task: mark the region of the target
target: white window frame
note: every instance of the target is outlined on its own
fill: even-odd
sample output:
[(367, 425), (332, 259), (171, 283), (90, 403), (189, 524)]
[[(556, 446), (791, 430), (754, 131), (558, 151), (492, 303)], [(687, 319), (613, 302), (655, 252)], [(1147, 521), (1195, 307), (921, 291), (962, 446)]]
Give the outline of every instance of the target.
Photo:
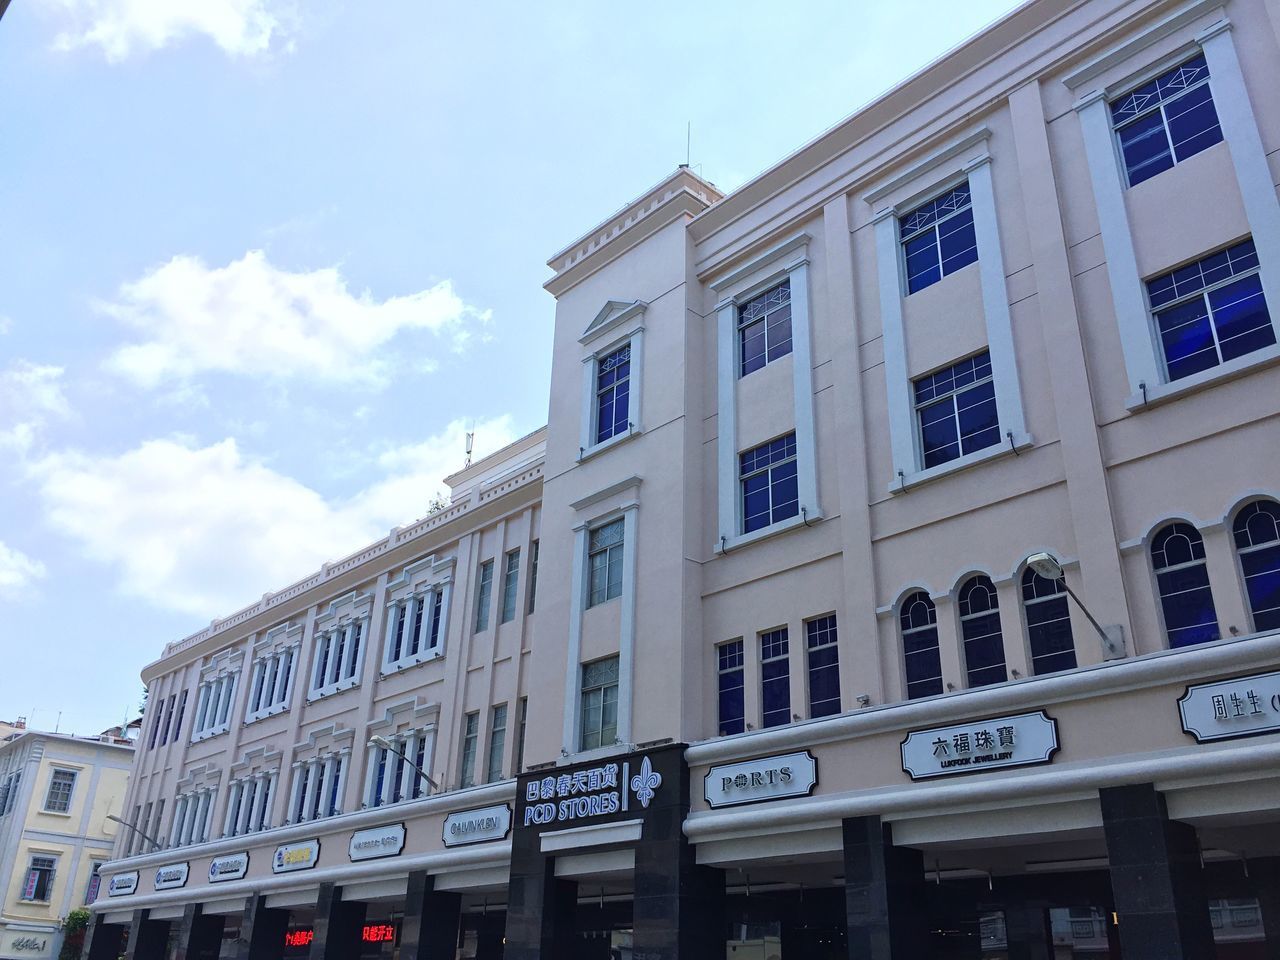
[[(80, 769), (61, 765), (53, 765), (51, 769), (41, 809), (42, 813), (58, 816), (70, 816), (75, 795), (75, 789), (79, 779)], [(67, 805), (65, 810), (54, 810), (49, 807), (49, 801), (55, 779), (59, 773), (71, 775), (71, 783), (67, 795)]]
[[(38, 850), (28, 851), (28, 864), (22, 878), (18, 899), (20, 903), (53, 903), (53, 897), (61, 855), (57, 852)], [(33, 862), (37, 859), (52, 861), (52, 867), (48, 868), (50, 872), (47, 891), (48, 896), (43, 899), (26, 896), (26, 888), (32, 871), (36, 869)]]
[[(643, 432), (642, 405), (644, 362), (644, 315), (648, 304), (638, 300), (632, 302), (608, 301), (579, 340), (580, 344), (592, 350), (582, 357), (583, 372), (581, 404), (579, 462), (586, 460)], [(626, 346), (630, 346), (628, 398), (628, 427), (597, 443), (598, 412), (596, 387), (599, 361)]]
[[(718, 538), (712, 549), (715, 554), (822, 519), (817, 477), (814, 390), (808, 274), (810, 236), (803, 231), (766, 250), (741, 267), (713, 281), (710, 286), (719, 299), (716, 306), (718, 354), (717, 359), (718, 394), (717, 403)], [(739, 377), (741, 364), (738, 319), (740, 306), (786, 279), (790, 281), (793, 372), (791, 397), (797, 452), (797, 484), (800, 509), (796, 516), (749, 533), (742, 533), (738, 455), (744, 444), (738, 438), (737, 396), (740, 384), (751, 384), (751, 377)]]
[[(415, 700), (388, 709), (383, 718), (368, 725), (368, 735), (379, 734), (388, 740), (412, 760), (421, 755), (420, 769), (441, 785), (443, 777), (432, 774), (437, 745), (439, 706), (414, 709)], [(383, 748), (368, 746), (366, 754), (363, 783), (360, 801), (362, 809), (420, 800), (432, 795), (437, 788), (418, 774), (409, 763), (404, 763), (399, 785), (400, 801), (391, 800), (397, 790), (394, 778), (396, 764), (394, 753), (387, 754), (394, 761), (386, 765), (379, 779), (378, 760)], [(409, 717), (396, 717), (404, 711), (411, 712)], [(420, 794), (416, 797), (412, 796), (416, 788)]]
[(201, 671), (197, 692), (197, 703), (192, 725), (190, 742), (196, 743), (228, 732), (232, 718), (235, 714), (235, 701), (239, 691), (239, 679), (245, 656), (244, 647), (239, 647), (217, 653)]
[[(1073, 106), (1079, 117), (1096, 204), (1115, 316), (1130, 390), (1124, 406), (1131, 413), (1239, 375), (1264, 364), (1280, 361), (1280, 204), (1231, 34), (1233, 25), (1224, 14), (1162, 57), (1152, 59), (1147, 49), (1177, 34), (1190, 34), (1197, 17), (1219, 8), (1217, 4), (1194, 4), (1107, 51), (1064, 78), (1063, 83), (1079, 97)], [(1236, 176), (1250, 232), (1258, 253), (1263, 290), (1278, 343), (1175, 381), (1169, 381), (1138, 263), (1125, 198), (1127, 179), (1110, 115), (1110, 101), (1198, 52), (1203, 52), (1209, 69), (1209, 82), (1220, 126)], [(1123, 65), (1143, 58), (1148, 62), (1119, 76)], [(1220, 247), (1240, 238), (1222, 237)]]
[(254, 646), (244, 722), (249, 723), (285, 712), (290, 706), (300, 665), (303, 628), (302, 624), (286, 624), (268, 631), (260, 642)]
[[(430, 556), (406, 566), (399, 574), (387, 583), (384, 610), (384, 632), (380, 663), (380, 676), (385, 677), (411, 667), (442, 658), (446, 655), (456, 557), (438, 558)], [(424, 614), (417, 652), (408, 654), (409, 645), (402, 640), (400, 656), (393, 659), (395, 631), (400, 607), (406, 607), (406, 633), (410, 628), (417, 604), (429, 604)], [(440, 597), (440, 625), (435, 645), (431, 647), (431, 621), (436, 595)]]
[[(625, 517), (618, 515), (589, 526), (587, 530), (587, 547), (585, 577), (586, 592), (583, 602), (585, 608), (590, 609), (604, 604), (621, 597), (627, 574), (626, 562), (627, 558), (626, 526)], [(621, 524), (622, 538), (620, 542), (592, 551), (591, 546), (591, 536), (598, 531), (615, 524)], [(603, 597), (597, 600), (593, 599), (592, 568), (592, 558), (600, 553), (605, 555), (605, 580)], [(610, 561), (610, 556), (616, 547), (620, 555), (618, 562), (622, 567), (617, 594), (609, 596), (608, 568)]]
[[(999, 233), (991, 167), (993, 160), (988, 148), (991, 130), (982, 127), (948, 145), (864, 197), (875, 212), (873, 220), (876, 241), (893, 474), (888, 484), (889, 493), (902, 494), (912, 487), (996, 457), (1010, 455), (1032, 445), (1033, 439), (1027, 431), (1014, 342), (1005, 266)], [(913, 374), (906, 352), (906, 337), (903, 305), (907, 295), (903, 247), (898, 224), (899, 218), (967, 180), (969, 184), (987, 348), (990, 357), (1002, 443), (929, 468), (923, 466), (914, 398), (914, 381), (927, 372)]]
[[(306, 699), (309, 703), (358, 686), (362, 680), (363, 666), (370, 646), (371, 616), (374, 598), (372, 593), (361, 594), (354, 591), (332, 601), (325, 613), (315, 618), (312, 628), (312, 654), (308, 667), (308, 691)], [(341, 658), (336, 667), (330, 657), (337, 652), (341, 646)], [(325, 667), (324, 678), (318, 677), (318, 669), (322, 662)], [(359, 632), (358, 642), (354, 642), (357, 628)]]

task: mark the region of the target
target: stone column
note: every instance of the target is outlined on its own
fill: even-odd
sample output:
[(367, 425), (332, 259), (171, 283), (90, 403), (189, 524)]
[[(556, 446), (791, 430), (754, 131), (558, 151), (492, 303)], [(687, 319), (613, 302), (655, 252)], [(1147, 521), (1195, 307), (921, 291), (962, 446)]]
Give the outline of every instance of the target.
[(1203, 960), (1214, 956), (1214, 945), (1196, 831), (1192, 826), (1169, 819), (1163, 795), (1150, 783), (1100, 789), (1100, 799), (1120, 938), (1125, 960)]
[(310, 960), (349, 960), (361, 954), (361, 934), (367, 906), (362, 902), (348, 902), (342, 900), (342, 888), (330, 882), (320, 883), (313, 929), (314, 935), (309, 954)]
[(425, 871), (416, 871), (409, 874), (405, 905), (400, 937), (400, 960), (454, 960), (457, 950), (460, 915), (460, 894), (434, 891), (434, 879)]
[(221, 915), (207, 916), (202, 913), (202, 904), (190, 903), (185, 907), (172, 960), (210, 960), (217, 957), (220, 948), (224, 919)]
[(532, 839), (532, 844), (520, 844), (521, 834), (516, 834), (513, 845), (506, 925), (506, 947), (503, 960), (546, 960), (550, 958), (570, 957), (573, 953), (578, 883), (555, 878), (555, 858), (540, 854), (538, 835), (524, 830)]
[(121, 951), (121, 947), (126, 928), (121, 925), (104, 922), (104, 914), (96, 913), (88, 926), (81, 955), (82, 960), (117, 960)]
[(662, 785), (649, 804), (642, 837), (635, 847), (633, 922), (635, 955), (650, 960), (696, 960), (725, 955), (724, 893), (725, 887), (723, 870), (697, 865), (695, 849), (683, 834), (683, 823), (689, 807), (689, 775), (681, 750), (650, 754), (662, 777)]
[(169, 925), (167, 921), (149, 920), (149, 910), (145, 909), (134, 910), (129, 932), (129, 939), (124, 956), (125, 960), (165, 960), (167, 948)]
[(241, 924), (241, 935), (237, 945), (236, 960), (278, 960), (283, 949), (283, 942), (288, 926), (289, 915), (287, 910), (265, 908), (265, 896), (252, 895), (246, 901)]
[(1252, 858), (1247, 861), (1249, 877), (1259, 904), (1264, 929), (1266, 937), (1263, 955), (1269, 960), (1280, 960), (1280, 857), (1267, 857), (1265, 858)]
[(927, 919), (920, 907), (926, 901), (923, 856), (918, 850), (893, 846), (891, 827), (875, 815), (845, 819), (842, 823), (843, 834), (848, 948), (850, 960), (923, 960), (927, 958)]

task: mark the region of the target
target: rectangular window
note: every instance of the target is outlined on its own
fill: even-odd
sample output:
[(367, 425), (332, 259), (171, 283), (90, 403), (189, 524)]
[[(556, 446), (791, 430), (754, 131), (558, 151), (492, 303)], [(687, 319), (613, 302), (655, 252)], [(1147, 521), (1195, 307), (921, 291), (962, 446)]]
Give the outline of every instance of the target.
[(56, 865), (56, 858), (43, 856), (33, 856), (30, 860), (26, 879), (23, 888), (21, 899), (27, 901), (46, 902), (50, 900)]
[(806, 621), (806, 633), (808, 660), (809, 700), (809, 715), (812, 719), (841, 713), (836, 618), (834, 614)]
[(795, 433), (793, 432), (740, 454), (740, 483), (742, 502), (742, 526), (744, 534), (767, 527), (782, 520), (795, 516), (799, 513)]
[(503, 779), (503, 763), (505, 752), (505, 745), (508, 707), (505, 703), (493, 707), (492, 712), (490, 737), (488, 755), (488, 766), (486, 782), (492, 783)]
[(899, 218), (899, 235), (904, 254), (908, 296), (979, 259), (968, 181)]
[(531, 545), (527, 607), (527, 614), (533, 614), (535, 610), (540, 540), (534, 540)]
[(630, 343), (600, 359), (596, 368), (596, 402), (595, 409), (596, 419), (595, 442), (599, 443), (616, 435), (625, 433), (629, 426), (630, 367), (631, 348)]
[(789, 639), (787, 626), (760, 634), (761, 679), (762, 685), (762, 725), (766, 728), (786, 724), (791, 721), (789, 666)]
[(502, 610), (501, 623), (509, 622), (514, 618), (516, 609), (519, 568), (521, 550), (516, 549), (506, 553), (505, 562), (502, 603)]
[(1276, 340), (1260, 281), (1258, 257), (1251, 239), (1153, 279), (1146, 284), (1169, 380), (1174, 381), (1274, 344)]
[(167, 700), (163, 730), (161, 737), (161, 744), (168, 743), (170, 738), (170, 732), (175, 706), (175, 697), (171, 695)]
[(924, 468), (935, 466), (999, 443), (1000, 435), (989, 352), (984, 352), (914, 381), (914, 393)]
[(590, 531), (588, 551), (589, 583), (588, 608), (620, 596), (622, 579), (624, 520), (619, 519)]
[(465, 715), (460, 772), (460, 786), (464, 788), (474, 786), (476, 781), (476, 757), (478, 741), (478, 732), (479, 712), (472, 712)]
[(515, 772), (518, 776), (524, 770), (524, 754), (528, 707), (527, 697), (520, 699), (519, 721)]
[(488, 560), (481, 563), (479, 581), (477, 589), (475, 620), (474, 632), (480, 632), (486, 630), (489, 624), (489, 610), (491, 598), (494, 567), (494, 560)]
[(172, 734), (175, 741), (179, 739), (181, 734), (181, 729), (184, 717), (188, 694), (185, 688), (180, 694)]
[(1209, 84), (1209, 73), (1205, 57), (1201, 54), (1111, 102), (1112, 123), (1119, 141), (1128, 183), (1132, 187), (1223, 140)]
[(792, 352), (791, 299), (789, 278), (781, 283), (738, 307), (738, 322), (740, 378), (759, 369), (770, 362)]
[(617, 726), (619, 659), (615, 656), (582, 665), (582, 673), (580, 749), (585, 750), (611, 745), (617, 741)]
[(44, 805), (44, 812), (67, 813), (70, 809), (72, 794), (76, 780), (76, 771), (56, 769), (52, 773), (48, 787)]
[(744, 663), (744, 643), (739, 639), (717, 646), (719, 734), (723, 736), (745, 732)]

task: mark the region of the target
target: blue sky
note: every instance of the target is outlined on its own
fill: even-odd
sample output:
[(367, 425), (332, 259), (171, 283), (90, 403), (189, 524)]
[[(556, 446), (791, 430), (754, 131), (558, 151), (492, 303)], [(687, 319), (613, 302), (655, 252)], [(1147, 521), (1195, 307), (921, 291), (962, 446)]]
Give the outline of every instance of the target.
[(446, 474), (462, 466), (464, 431), (475, 428), (480, 454), (541, 425), (545, 417), (554, 301), (542, 290), (548, 257), (684, 161), (686, 122), (691, 123), (693, 168), (730, 191), (1014, 6), (1011, 0), (680, 4), (353, 2), (324, 0), (17, 0), (0, 21), (0, 641), (0, 720), (26, 714), (37, 727), (95, 733), (137, 708), (140, 668), (173, 641), (421, 515)]

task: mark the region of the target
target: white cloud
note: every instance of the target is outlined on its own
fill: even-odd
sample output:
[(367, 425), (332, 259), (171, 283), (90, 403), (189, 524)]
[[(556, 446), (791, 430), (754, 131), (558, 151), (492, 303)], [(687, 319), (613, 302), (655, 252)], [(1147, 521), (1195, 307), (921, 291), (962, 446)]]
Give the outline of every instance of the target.
[[(385, 380), (392, 365), (382, 347), (403, 331), (422, 330), (449, 336), (455, 348), (464, 343), (472, 327), (489, 322), (489, 313), (463, 303), (448, 281), (409, 295), (377, 301), (366, 291), (355, 297), (336, 267), (296, 273), (273, 267), (262, 251), (253, 251), (224, 267), (210, 268), (196, 257), (178, 256), (134, 282), (122, 285), (117, 301), (99, 307), (141, 335), (141, 341), (122, 347), (108, 358), (108, 367), (146, 389), (209, 371), (272, 378), (304, 376), (310, 380), (375, 384)], [(421, 351), (415, 349), (412, 360), (422, 363)]]
[(7, 448), (21, 452), (30, 449), (39, 430), (49, 419), (69, 417), (71, 411), (62, 387), (63, 368), (20, 360), (0, 372), (0, 450)]
[(39, 561), (32, 558), (0, 541), (0, 596), (12, 597), (31, 584), (35, 580), (43, 578), (46, 574), (45, 566)]
[(134, 53), (147, 53), (195, 35), (205, 35), (230, 56), (247, 56), (266, 54), (273, 40), (285, 31), (284, 7), (272, 0), (45, 0), (46, 6), (55, 10), (70, 23), (55, 37), (54, 48), (63, 52), (93, 46), (99, 47), (109, 62), (119, 62)]
[[(115, 570), (119, 588), (156, 606), (208, 617), (227, 615), (270, 590), (277, 590), (384, 535), (389, 528), (421, 516), (444, 476), (462, 466), (464, 424), (458, 420), (422, 444), (380, 458), (381, 478), (349, 500), (334, 500), (246, 455), (232, 438), (203, 448), (183, 439), (152, 440), (116, 457), (66, 453), (46, 456), (32, 466), (49, 519), (58, 531), (79, 542), (87, 556)], [(477, 456), (514, 438), (510, 420), (504, 416), (477, 426)]]

